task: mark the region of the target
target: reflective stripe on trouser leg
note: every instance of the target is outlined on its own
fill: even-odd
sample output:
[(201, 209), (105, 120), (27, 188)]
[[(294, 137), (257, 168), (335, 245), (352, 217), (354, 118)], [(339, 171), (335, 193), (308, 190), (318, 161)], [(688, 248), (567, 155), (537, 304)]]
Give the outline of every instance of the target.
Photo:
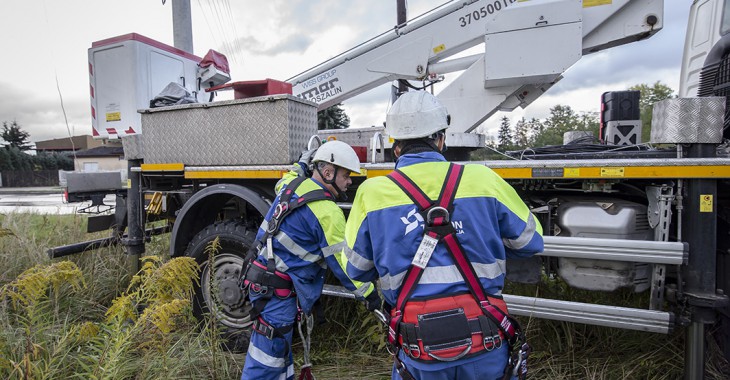
[(271, 340), (255, 332), (252, 333), (250, 342), (241, 378), (243, 380), (290, 380), (294, 379), (294, 370), (292, 353), (290, 349), (287, 357), (284, 356), (288, 342), (289, 347), (291, 346), (293, 330), (285, 334), (286, 340), (281, 338), (275, 338)]

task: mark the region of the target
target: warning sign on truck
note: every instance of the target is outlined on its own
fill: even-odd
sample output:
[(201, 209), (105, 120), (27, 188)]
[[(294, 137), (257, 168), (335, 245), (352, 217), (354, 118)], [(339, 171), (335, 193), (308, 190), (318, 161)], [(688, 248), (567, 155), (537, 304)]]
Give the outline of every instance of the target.
[(704, 194), (700, 195), (700, 212), (713, 212), (713, 195), (711, 194)]
[(121, 116), (120, 105), (117, 103), (108, 103), (105, 108), (105, 116), (106, 122), (122, 121), (121, 120)]
[(117, 121), (121, 121), (121, 113), (119, 112), (110, 112), (106, 113), (106, 121), (109, 122)]

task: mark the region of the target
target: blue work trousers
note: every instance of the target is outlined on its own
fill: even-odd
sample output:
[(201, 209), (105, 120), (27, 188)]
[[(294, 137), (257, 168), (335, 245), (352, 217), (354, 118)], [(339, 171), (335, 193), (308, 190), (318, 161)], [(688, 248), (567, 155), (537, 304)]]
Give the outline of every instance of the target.
[[(293, 356), (291, 348), (293, 329), (281, 337), (276, 337), (269, 339), (253, 330), (243, 370), (241, 380), (292, 380), (294, 376)], [(261, 316), (267, 323), (275, 327), (292, 326), (296, 323), (297, 309), (296, 298), (279, 299), (274, 296), (266, 305)], [(252, 294), (252, 302), (256, 302), (256, 296)]]
[(294, 373), (293, 358), (291, 350), (292, 337), (293, 331), (284, 334), (284, 338), (279, 337), (275, 337), (271, 340), (253, 330), (241, 378), (243, 380), (290, 380), (294, 379)]
[[(473, 358), (465, 359), (449, 364), (442, 362), (436, 362), (432, 364), (414, 363), (407, 363), (411, 361), (405, 358), (402, 351), (400, 353), (401, 360), (403, 360), (409, 373), (417, 380), (502, 380), (504, 375), (504, 371), (507, 364), (507, 357), (508, 351), (506, 346), (489, 353), (483, 354)], [(403, 380), (397, 372), (394, 365), (392, 372), (392, 380)]]

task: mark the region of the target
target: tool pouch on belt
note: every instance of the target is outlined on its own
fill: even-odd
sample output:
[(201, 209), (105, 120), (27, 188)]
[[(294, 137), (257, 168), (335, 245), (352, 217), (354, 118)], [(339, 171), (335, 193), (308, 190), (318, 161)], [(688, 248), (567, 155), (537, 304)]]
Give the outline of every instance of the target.
[(398, 343), (406, 354), (414, 360), (425, 362), (438, 361), (451, 361), (471, 356), (498, 348), (503, 344), (504, 336), (497, 323), (486, 316), (480, 307), (469, 293), (421, 300), (417, 298), (409, 300), (405, 308), (402, 321), (399, 325), (399, 336)]

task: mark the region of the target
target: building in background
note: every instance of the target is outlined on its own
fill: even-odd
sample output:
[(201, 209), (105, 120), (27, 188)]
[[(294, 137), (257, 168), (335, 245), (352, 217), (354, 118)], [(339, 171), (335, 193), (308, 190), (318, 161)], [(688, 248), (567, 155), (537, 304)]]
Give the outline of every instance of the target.
[(90, 135), (82, 135), (69, 138), (63, 138), (41, 141), (36, 142), (36, 152), (57, 153), (68, 153), (72, 156), (74, 163), (74, 171), (79, 172), (120, 171), (125, 171), (127, 168), (127, 163), (125, 159), (122, 145), (120, 140), (95, 139)]
[(106, 144), (107, 141), (95, 139), (90, 135), (84, 135), (80, 136), (75, 136), (35, 142), (37, 152), (54, 152), (58, 153), (79, 151), (102, 146)]
[(124, 158), (123, 148), (121, 144), (117, 145), (108, 144), (76, 152), (74, 155), (74, 167), (76, 172), (88, 172), (111, 171), (123, 171), (127, 169), (127, 162)]

